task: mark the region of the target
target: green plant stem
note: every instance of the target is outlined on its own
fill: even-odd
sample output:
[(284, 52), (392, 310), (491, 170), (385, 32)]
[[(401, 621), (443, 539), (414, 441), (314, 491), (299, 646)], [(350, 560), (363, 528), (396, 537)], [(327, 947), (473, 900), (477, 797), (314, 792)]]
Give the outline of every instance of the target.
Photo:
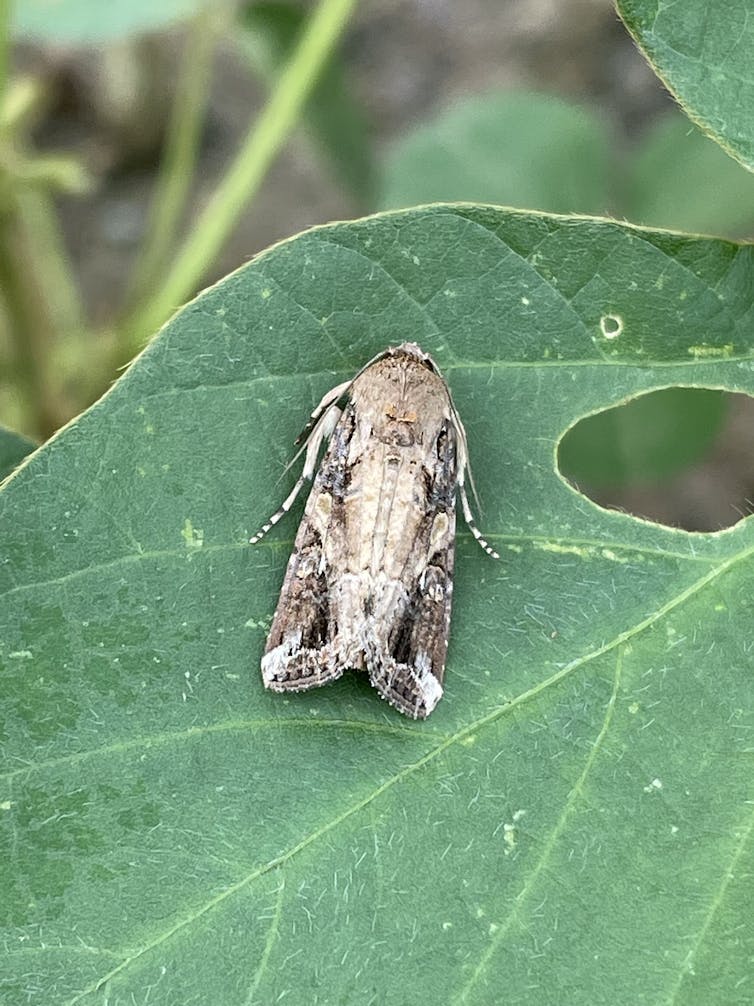
[(82, 336), (87, 327), (78, 285), (68, 255), (53, 199), (48, 192), (39, 186), (25, 187), (16, 193), (16, 205), (26, 239), (32, 250), (40, 283), (45, 289), (45, 301), (59, 337)]
[(0, 248), (0, 283), (8, 316), (8, 331), (11, 347), (13, 365), (24, 402), (24, 408), (28, 421), (28, 428), (44, 440), (56, 425), (55, 408), (46, 382), (45, 347), (53, 337), (49, 317), (34, 268), (29, 246), (19, 214), (8, 213), (4, 218)]
[(85, 339), (85, 326), (78, 291), (74, 282), (50, 197), (46, 192), (21, 188), (12, 195), (12, 206), (4, 217), (0, 247), (0, 278), (4, 290), (13, 355), (23, 389), (30, 426), (38, 438), (45, 439), (70, 417), (55, 369), (55, 348), (62, 340)]
[(130, 306), (144, 302), (152, 291), (173, 244), (194, 176), (201, 132), (209, 94), (209, 84), (213, 57), (218, 39), (227, 19), (227, 9), (223, 5), (218, 12), (207, 6), (202, 9), (193, 20), (185, 46), (163, 157), (151, 207), (148, 231), (133, 273), (128, 301)]
[(178, 253), (160, 289), (143, 310), (136, 312), (126, 323), (126, 339), (132, 349), (137, 349), (190, 295), (216, 256), (245, 206), (258, 190), (271, 164), (292, 131), (321, 70), (345, 28), (357, 0), (323, 0), (308, 22), (305, 32), (280, 77), (277, 86), (244, 143), (235, 160), (201, 215), (192, 233)]

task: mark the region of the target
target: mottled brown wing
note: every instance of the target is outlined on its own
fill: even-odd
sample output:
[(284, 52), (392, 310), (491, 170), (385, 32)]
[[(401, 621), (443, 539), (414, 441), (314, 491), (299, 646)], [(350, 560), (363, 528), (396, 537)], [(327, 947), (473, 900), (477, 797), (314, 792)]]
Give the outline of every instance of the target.
[(342, 531), (337, 511), (342, 505), (347, 475), (346, 462), (348, 444), (353, 433), (354, 419), (353, 407), (349, 402), (335, 428), (314, 481), (295, 540), (261, 664), (264, 684), (274, 691), (299, 691), (323, 685), (340, 677), (345, 669), (336, 658), (330, 644), (336, 629), (332, 622), (329, 598), (328, 565), (323, 559), (325, 537), (332, 548)]
[(381, 695), (403, 713), (414, 718), (426, 718), (441, 698), (449, 634), (452, 598), (455, 536), (457, 475), (456, 434), (451, 421), (447, 420), (441, 426), (433, 453), (435, 461), (432, 471), (425, 468), (420, 477), (427, 482), (424, 532), (415, 547), (426, 555), (426, 561), (410, 585), (408, 605), (384, 631), (377, 625), (366, 648), (366, 663), (371, 682)]

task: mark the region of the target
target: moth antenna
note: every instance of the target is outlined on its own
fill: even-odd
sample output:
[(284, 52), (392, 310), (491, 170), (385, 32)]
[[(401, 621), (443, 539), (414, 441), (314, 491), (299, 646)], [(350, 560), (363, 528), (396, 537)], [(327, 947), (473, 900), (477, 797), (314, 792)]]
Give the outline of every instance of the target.
[(286, 514), (293, 504), (301, 489), (305, 480), (303, 472), (294, 486), (293, 490), (279, 508), (260, 529), (256, 534), (249, 538), (249, 544), (257, 544), (285, 514)]
[[(293, 443), (296, 445), (307, 441), (310, 434), (322, 414), (327, 408), (335, 403), (349, 388), (354, 379), (349, 380), (329, 390), (323, 397), (312, 413), (304, 428)], [(298, 452), (290, 464), (295, 462), (301, 452)]]
[(459, 469), (460, 473), (459, 484), (463, 485), (466, 474), (467, 476), (477, 510), (481, 513), (482, 509), (471, 469), (468, 452), (467, 438), (465, 428), (455, 407), (451, 399), (452, 413), (452, 417), (459, 443), (459, 454), (460, 458)]
[(477, 527), (474, 520), (469, 503), (465, 485), (463, 479), (463, 470), (461, 470), (461, 476), (458, 482), (461, 499), (464, 518), (473, 536), (488, 555), (495, 559), (500, 559), (499, 554), (490, 546)]
[[(335, 405), (331, 404), (320, 417), (311, 431), (302, 449), (297, 453), (296, 458), (306, 449), (306, 455), (303, 471), (288, 496), (278, 509), (249, 541), (250, 545), (258, 543), (292, 507), (305, 481), (311, 481), (316, 469), (317, 459), (321, 445), (332, 433), (341, 415), (341, 410)], [(286, 472), (293, 462), (286, 466)]]

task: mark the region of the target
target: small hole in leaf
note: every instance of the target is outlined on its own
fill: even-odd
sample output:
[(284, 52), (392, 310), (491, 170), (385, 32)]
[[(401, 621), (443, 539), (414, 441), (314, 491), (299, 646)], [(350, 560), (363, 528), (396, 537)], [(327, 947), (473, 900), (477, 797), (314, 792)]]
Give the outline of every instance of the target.
[(692, 531), (713, 531), (734, 525), (754, 510), (754, 397), (709, 389), (675, 387), (648, 393), (578, 421), (563, 437), (558, 448), (558, 466), (563, 476), (585, 495), (603, 507), (620, 510), (663, 524)]
[(623, 328), (623, 321), (621, 316), (609, 314), (601, 317), (600, 322), (600, 327), (603, 337), (609, 340), (615, 339), (622, 334)]

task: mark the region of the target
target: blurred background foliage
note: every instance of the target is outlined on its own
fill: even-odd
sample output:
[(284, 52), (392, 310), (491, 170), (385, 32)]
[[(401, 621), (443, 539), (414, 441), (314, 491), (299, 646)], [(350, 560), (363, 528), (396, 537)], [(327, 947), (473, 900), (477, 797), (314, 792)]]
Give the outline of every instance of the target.
[[(19, 432), (0, 435), (0, 477), (30, 450), (97, 398), (160, 325), (194, 293), (271, 244), (312, 225), (432, 201), (479, 201), (550, 212), (607, 215), (638, 224), (744, 239), (754, 236), (754, 178), (679, 112), (605, 0), (426, 0), (212, 3), (195, 0), (133, 0), (127, 6), (88, 0), (21, 0), (1, 5), (0, 108), (0, 425)], [(750, 399), (713, 390), (673, 388), (647, 395), (585, 419), (564, 436), (558, 457), (562, 472), (595, 500), (694, 531), (727, 526), (749, 511), (754, 485), (754, 410)]]

